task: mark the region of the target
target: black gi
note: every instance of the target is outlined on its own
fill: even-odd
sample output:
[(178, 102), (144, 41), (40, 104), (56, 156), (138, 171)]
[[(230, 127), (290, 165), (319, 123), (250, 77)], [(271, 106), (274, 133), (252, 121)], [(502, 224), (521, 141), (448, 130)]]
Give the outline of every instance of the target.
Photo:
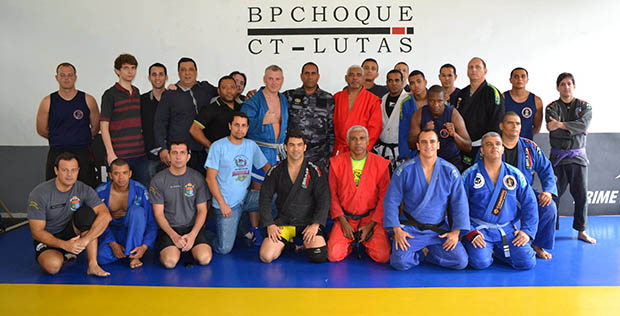
[(476, 144), (484, 134), (490, 131), (500, 132), (499, 125), (505, 113), (504, 99), (499, 90), (485, 80), (477, 89), (472, 96), (470, 93), (471, 85), (464, 88), (458, 93), (455, 107), (463, 117), (467, 130), (472, 141), (472, 149), (470, 153), (463, 152), (463, 159), (467, 166), (472, 165), (480, 147), (480, 144)]
[[(554, 198), (559, 210), (560, 209), (559, 200), (570, 183), (570, 192), (575, 202), (573, 228), (579, 231), (585, 231), (587, 222), (587, 213), (588, 161), (585, 150), (587, 130), (590, 124), (592, 116), (592, 109), (590, 104), (585, 101), (574, 98), (568, 105), (559, 99), (549, 104), (546, 108), (545, 118), (547, 123), (553, 118), (564, 123), (567, 129), (557, 129), (549, 133), (551, 148), (550, 160), (554, 167), (554, 172), (557, 178), (558, 195)], [(569, 155), (565, 157), (561, 157), (565, 154)]]
[[(287, 158), (277, 165), (273, 166), (267, 174), (261, 189), (259, 202), (260, 226), (266, 227), (272, 224), (280, 226), (306, 226), (315, 223), (325, 226), (330, 206), (330, 194), (327, 178), (317, 165), (305, 159), (293, 184), (288, 171)], [(277, 192), (276, 204), (278, 213), (276, 219), (272, 219), (272, 198)]]

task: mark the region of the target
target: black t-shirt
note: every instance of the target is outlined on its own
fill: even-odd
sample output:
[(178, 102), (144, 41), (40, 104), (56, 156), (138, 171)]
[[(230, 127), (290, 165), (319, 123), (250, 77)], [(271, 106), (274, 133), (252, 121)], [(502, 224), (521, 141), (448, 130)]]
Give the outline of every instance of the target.
[(366, 90), (376, 95), (377, 97), (382, 98), (385, 94), (389, 92), (388, 88), (385, 86), (376, 84), (371, 88)]
[(386, 112), (388, 116), (391, 116), (391, 114), (397, 102), (400, 95), (394, 96), (389, 96), (389, 94), (386, 100)]
[(518, 161), (518, 146), (513, 147), (515, 148), (510, 149), (506, 147), (504, 147), (504, 158), (505, 162), (515, 167), (517, 167)]
[(142, 123), (142, 131), (144, 139), (145, 147), (147, 153), (147, 157), (152, 160), (159, 160), (159, 157), (149, 152), (155, 148), (154, 124), (155, 114), (159, 101), (153, 96), (151, 91), (150, 91), (140, 96), (141, 119)]
[(231, 134), (228, 125), (232, 120), (234, 112), (240, 111), (241, 105), (235, 101), (233, 110), (218, 97), (214, 102), (206, 106), (201, 109), (196, 120), (203, 128), (203, 132), (209, 141), (214, 142)]

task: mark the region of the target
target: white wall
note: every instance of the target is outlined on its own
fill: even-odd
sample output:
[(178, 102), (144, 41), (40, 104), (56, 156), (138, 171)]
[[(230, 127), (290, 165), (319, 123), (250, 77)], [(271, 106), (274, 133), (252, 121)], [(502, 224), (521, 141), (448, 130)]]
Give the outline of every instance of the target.
[[(467, 61), (473, 56), (479, 56), (487, 60), (488, 70), (487, 80), (502, 90), (509, 89), (509, 70), (521, 65), (530, 71), (529, 89), (541, 97), (545, 104), (556, 98), (555, 79), (560, 72), (569, 71), (576, 76), (576, 95), (592, 103), (594, 108), (593, 132), (620, 132), (620, 126), (616, 123), (617, 105), (612, 102), (618, 70), (616, 43), (620, 29), (620, 3), (616, 0), (594, 1), (401, 1), (324, 1), (323, 5), (314, 1), (117, 1), (45, 1), (24, 0), (0, 2), (0, 52), (3, 75), (0, 80), (0, 145), (43, 145), (47, 142), (37, 135), (34, 128), (36, 109), (43, 96), (57, 89), (54, 74), (56, 65), (63, 61), (71, 61), (78, 69), (78, 88), (91, 94), (99, 101), (103, 92), (117, 80), (113, 72), (113, 60), (118, 54), (127, 52), (137, 56), (139, 63), (139, 74), (134, 84), (144, 92), (150, 89), (146, 74), (148, 65), (159, 60), (168, 66), (170, 81), (177, 81), (176, 63), (180, 56), (191, 56), (198, 62), (199, 79), (215, 82), (221, 75), (240, 69), (248, 74), (248, 87), (260, 86), (263, 68), (273, 62), (285, 68), (285, 89), (298, 87), (299, 68), (305, 61), (312, 60), (319, 64), (321, 72), (320, 86), (329, 91), (337, 91), (345, 85), (343, 77), (347, 67), (368, 57), (377, 58), (381, 68), (379, 81), (383, 81), (387, 70), (400, 60), (406, 60), (412, 69), (420, 69), (426, 73), (430, 84), (438, 83), (436, 76), (440, 65), (448, 61), (456, 65), (459, 76), (457, 86), (467, 86), (465, 70)], [(344, 5), (353, 12), (360, 5), (368, 6), (374, 13), (369, 26), (415, 26), (415, 35), (411, 36), (414, 49), (410, 54), (398, 54), (398, 45), (391, 45), (392, 53), (376, 54), (381, 36), (372, 36), (365, 55), (353, 49), (343, 54), (336, 54), (331, 47), (325, 54), (314, 55), (311, 50), (304, 52), (283, 51), (278, 56), (266, 51), (270, 46), (264, 43), (265, 52), (259, 55), (248, 53), (248, 27), (294, 27), (363, 26), (351, 17), (344, 23), (333, 22), (330, 12), (339, 5)], [(413, 21), (402, 24), (393, 18), (385, 24), (376, 19), (376, 5), (391, 5), (393, 10), (402, 5), (413, 7)], [(270, 23), (268, 15), (259, 23), (249, 23), (248, 6), (259, 6), (266, 14), (273, 5), (282, 7), (284, 12), (276, 23)], [(328, 23), (312, 23), (311, 6), (327, 5)], [(297, 5), (305, 6), (307, 19), (297, 25), (290, 20), (290, 9)], [(281, 37), (288, 43), (311, 43), (311, 36)], [(333, 44), (332, 36), (323, 36), (322, 41), (328, 47)], [(391, 43), (398, 43), (398, 35), (386, 35)]]

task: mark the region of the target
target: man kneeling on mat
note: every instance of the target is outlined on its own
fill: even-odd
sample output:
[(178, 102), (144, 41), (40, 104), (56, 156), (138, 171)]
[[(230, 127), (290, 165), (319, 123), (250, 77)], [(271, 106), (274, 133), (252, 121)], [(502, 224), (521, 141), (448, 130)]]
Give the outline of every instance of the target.
[(52, 275), (58, 273), (64, 261), (74, 258), (86, 248), (88, 258), (88, 267), (87, 274), (103, 277), (110, 275), (98, 265), (97, 256), (98, 237), (103, 233), (111, 219), (108, 209), (93, 189), (77, 179), (80, 170), (77, 158), (72, 153), (62, 153), (57, 158), (54, 166), (55, 178), (38, 185), (29, 195), (28, 216), (31, 233), (34, 240), (35, 258), (43, 270)]
[[(459, 239), (460, 230), (468, 231), (470, 227), (468, 201), (459, 171), (455, 166), (438, 156), (439, 138), (434, 129), (426, 129), (417, 134), (417, 148), (419, 155), (399, 166), (394, 173), (384, 199), (384, 227), (394, 231), (394, 239), (390, 263), (395, 269), (406, 270), (417, 265), (423, 260), (443, 267), (455, 269), (464, 269), (468, 263), (468, 256)], [(404, 203), (403, 213), (399, 217), (399, 206)], [(451, 223), (447, 223), (448, 209), (450, 213)], [(423, 248), (428, 248), (428, 253), (424, 257)]]
[[(284, 143), (287, 154), (287, 158), (270, 169), (261, 188), (259, 203), (260, 223), (261, 227), (266, 227), (266, 231), (269, 238), (262, 243), (260, 250), (260, 261), (269, 263), (278, 258), (286, 246), (294, 247), (293, 240), (296, 235), (303, 236), (303, 244), (311, 262), (320, 263), (327, 261), (327, 251), (324, 227), (328, 214), (330, 202), (330, 196), (328, 184), (325, 176), (318, 166), (304, 158), (304, 153), (307, 147), (302, 133), (298, 131), (289, 131)], [(274, 194), (277, 194), (276, 203), (278, 214), (274, 221), (272, 217), (272, 201)]]
[(186, 166), (191, 156), (187, 144), (182, 141), (172, 141), (169, 146), (170, 167), (161, 171), (155, 175), (151, 181), (150, 190), (154, 216), (160, 228), (157, 235), (156, 243), (160, 253), (160, 260), (163, 266), (169, 269), (174, 268), (180, 259), (181, 253), (191, 251), (194, 259), (201, 265), (206, 265), (212, 260), (212, 251), (205, 234), (204, 225), (207, 215), (207, 192), (206, 183), (202, 175), (197, 171)]
[(141, 259), (148, 248), (154, 248), (155, 239), (157, 234), (157, 227), (149, 200), (147, 188), (139, 182), (131, 179), (132, 171), (127, 161), (119, 157), (110, 164), (110, 181), (97, 187), (96, 192), (109, 209), (113, 219), (99, 239), (98, 261), (101, 265), (113, 262), (119, 259), (129, 257), (129, 265), (131, 269), (142, 266)]
[(347, 143), (349, 151), (336, 156), (330, 159), (329, 183), (331, 195), (330, 215), (335, 221), (329, 237), (328, 248), (329, 260), (335, 262), (343, 260), (356, 249), (358, 258), (361, 258), (361, 245), (365, 247), (367, 254), (375, 261), (381, 263), (387, 263), (390, 256), (390, 247), (385, 229), (383, 227), (383, 200), (390, 181), (389, 168), (390, 161), (378, 155), (368, 152), (369, 137), (368, 130), (360, 125), (356, 125), (347, 130)]
[[(504, 148), (501, 136), (495, 132), (488, 132), (481, 137), (482, 145), (480, 150), (482, 158), (463, 173), (463, 180), (469, 203), (471, 228), (469, 233), (465, 236), (467, 240), (464, 244), (469, 256), (469, 265), (475, 269), (484, 269), (490, 266), (495, 258), (505, 262), (515, 269), (524, 270), (533, 268), (536, 263), (534, 250), (530, 246), (530, 240), (536, 237), (538, 221), (538, 211), (536, 197), (531, 187), (521, 172), (516, 168), (502, 161)], [(513, 224), (520, 221), (520, 228)]]

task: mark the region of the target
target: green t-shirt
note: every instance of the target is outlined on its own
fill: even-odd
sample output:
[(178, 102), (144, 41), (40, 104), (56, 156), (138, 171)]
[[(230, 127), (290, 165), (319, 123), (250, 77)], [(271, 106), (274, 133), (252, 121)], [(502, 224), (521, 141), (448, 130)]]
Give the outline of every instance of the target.
[(356, 187), (360, 184), (359, 183), (365, 163), (367, 159), (367, 156), (360, 160), (356, 160), (351, 157), (352, 169), (354, 180)]

